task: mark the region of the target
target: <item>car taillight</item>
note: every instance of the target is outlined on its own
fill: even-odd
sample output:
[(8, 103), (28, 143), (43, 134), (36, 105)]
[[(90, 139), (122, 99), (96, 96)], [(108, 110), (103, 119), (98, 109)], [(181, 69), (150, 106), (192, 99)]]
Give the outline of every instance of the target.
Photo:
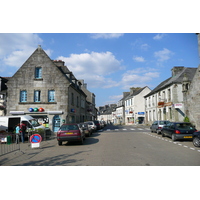
[(162, 127), (158, 127), (158, 129), (162, 129)]
[(175, 132), (176, 134), (180, 134), (181, 132), (179, 130), (175, 130)]

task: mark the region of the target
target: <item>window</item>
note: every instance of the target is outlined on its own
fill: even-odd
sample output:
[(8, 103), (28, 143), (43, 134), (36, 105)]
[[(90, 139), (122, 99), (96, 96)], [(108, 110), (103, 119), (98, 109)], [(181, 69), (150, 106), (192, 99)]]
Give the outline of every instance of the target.
[(35, 72), (35, 78), (38, 79), (42, 78), (42, 68), (40, 67), (36, 67)]
[(53, 90), (49, 90), (48, 95), (48, 101), (51, 102), (55, 102), (55, 91)]
[(27, 91), (26, 90), (22, 90), (21, 92), (20, 90), (20, 102), (27, 102)]
[(74, 105), (74, 95), (75, 94), (71, 93), (71, 105)]
[(40, 102), (41, 100), (41, 91), (37, 90), (35, 91), (34, 92), (34, 102)]
[(79, 97), (77, 95), (77, 107), (79, 107)]

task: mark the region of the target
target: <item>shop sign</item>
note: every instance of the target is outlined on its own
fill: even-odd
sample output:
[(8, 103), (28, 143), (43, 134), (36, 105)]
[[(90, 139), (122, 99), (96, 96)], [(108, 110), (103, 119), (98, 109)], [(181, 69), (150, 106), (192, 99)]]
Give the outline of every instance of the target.
[(138, 112), (138, 115), (145, 115), (145, 112)]
[(173, 105), (175, 106), (173, 107), (178, 108), (182, 108), (183, 104), (181, 103), (177, 103)]

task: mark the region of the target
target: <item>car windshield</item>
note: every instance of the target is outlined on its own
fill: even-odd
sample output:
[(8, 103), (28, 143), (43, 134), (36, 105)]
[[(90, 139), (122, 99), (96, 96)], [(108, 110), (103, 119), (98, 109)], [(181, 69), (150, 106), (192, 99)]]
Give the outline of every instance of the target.
[(36, 127), (41, 125), (39, 124), (37, 119), (34, 119), (30, 120), (30, 121), (33, 127)]
[(176, 127), (180, 130), (189, 130), (196, 129), (191, 125), (193, 124), (183, 123), (179, 123), (181, 124), (176, 124)]
[(62, 131), (75, 130), (79, 130), (78, 126), (76, 125), (65, 125), (61, 126), (60, 130)]
[(169, 123), (169, 121), (160, 121), (160, 125), (165, 125)]

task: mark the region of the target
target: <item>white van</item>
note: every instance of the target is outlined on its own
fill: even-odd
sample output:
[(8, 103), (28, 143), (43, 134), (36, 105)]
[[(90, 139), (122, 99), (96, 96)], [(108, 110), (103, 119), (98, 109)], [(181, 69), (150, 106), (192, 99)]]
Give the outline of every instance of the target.
[(45, 131), (45, 127), (39, 124), (37, 120), (32, 117), (28, 115), (23, 115), (19, 116), (1, 116), (0, 119), (0, 131), (3, 130), (8, 132), (12, 132), (16, 130), (15, 129), (16, 125), (22, 122), (22, 121), (26, 124), (27, 128), (27, 131), (31, 132), (35, 132), (44, 133)]

